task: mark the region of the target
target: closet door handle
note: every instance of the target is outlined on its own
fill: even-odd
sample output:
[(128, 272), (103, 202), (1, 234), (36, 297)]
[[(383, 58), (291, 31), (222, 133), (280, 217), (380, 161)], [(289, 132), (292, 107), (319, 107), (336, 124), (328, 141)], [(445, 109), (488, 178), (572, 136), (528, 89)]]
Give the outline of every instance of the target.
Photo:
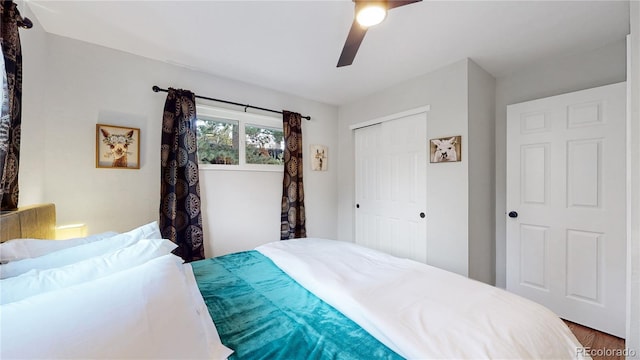
[(516, 218), (518, 217), (518, 213), (516, 211), (512, 211), (508, 213), (508, 216), (511, 218)]
[(426, 216), (427, 215), (423, 212), (420, 212), (419, 216), (421, 217), (419, 218), (425, 218)]

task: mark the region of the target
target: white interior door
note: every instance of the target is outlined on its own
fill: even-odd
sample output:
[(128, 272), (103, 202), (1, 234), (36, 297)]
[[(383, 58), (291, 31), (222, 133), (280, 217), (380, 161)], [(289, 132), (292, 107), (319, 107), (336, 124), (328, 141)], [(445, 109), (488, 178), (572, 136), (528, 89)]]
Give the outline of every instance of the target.
[(355, 130), (355, 162), (356, 166), (355, 181), (356, 186), (355, 237), (357, 243), (398, 256), (426, 262), (427, 256), (426, 231), (426, 170), (428, 141), (426, 135), (426, 112), (384, 122)]
[(507, 289), (547, 306), (561, 317), (621, 337), (625, 336), (626, 265), (625, 122), (625, 83), (620, 83), (508, 106), (507, 111), (507, 276)]

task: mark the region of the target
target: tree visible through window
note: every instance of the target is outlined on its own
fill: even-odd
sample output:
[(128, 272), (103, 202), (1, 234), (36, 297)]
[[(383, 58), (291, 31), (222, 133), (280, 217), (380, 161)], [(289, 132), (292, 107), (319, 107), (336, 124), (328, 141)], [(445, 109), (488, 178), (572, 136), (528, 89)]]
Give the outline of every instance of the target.
[(202, 107), (198, 114), (198, 118), (196, 122), (199, 164), (208, 165), (236, 165), (235, 169), (256, 169), (255, 165), (282, 165), (284, 153), (284, 135), (282, 127), (277, 127), (281, 120), (252, 114), (231, 112), (207, 107)]
[(277, 129), (248, 125), (245, 127), (246, 139), (246, 160), (248, 164), (283, 164), (283, 157), (284, 135), (282, 129)]
[(235, 165), (239, 164), (239, 126), (237, 121), (218, 119), (197, 119), (197, 126), (198, 150), (199, 163), (206, 164), (218, 164)]

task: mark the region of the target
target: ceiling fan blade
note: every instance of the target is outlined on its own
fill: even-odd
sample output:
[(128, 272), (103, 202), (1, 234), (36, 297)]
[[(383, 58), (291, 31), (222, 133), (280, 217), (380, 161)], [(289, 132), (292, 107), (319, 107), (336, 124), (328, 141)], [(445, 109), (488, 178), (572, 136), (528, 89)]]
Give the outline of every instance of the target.
[(402, 6), (411, 4), (413, 3), (423, 1), (421, 0), (389, 0), (387, 4), (387, 9), (390, 10), (394, 8)]
[[(367, 28), (359, 25), (357, 21), (354, 18), (350, 31), (346, 40), (338, 62), (337, 67), (341, 67), (351, 65), (355, 58), (357, 52), (363, 40), (367, 30)], [(422, 1), (423, 0), (387, 0), (386, 5), (388, 10), (398, 7)], [(367, 2), (367, 0), (353, 0), (356, 4), (356, 11), (358, 8), (358, 4), (362, 4)]]
[(362, 27), (354, 20), (345, 43), (337, 65), (337, 67), (341, 67), (351, 65), (362, 42), (366, 33), (367, 29)]

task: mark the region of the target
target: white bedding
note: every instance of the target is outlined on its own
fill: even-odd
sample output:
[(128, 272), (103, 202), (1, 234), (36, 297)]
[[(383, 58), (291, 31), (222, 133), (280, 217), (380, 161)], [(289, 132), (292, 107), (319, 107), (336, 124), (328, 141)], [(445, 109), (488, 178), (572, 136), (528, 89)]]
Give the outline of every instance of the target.
[(321, 239), (308, 238), (270, 243), (256, 249), (270, 259), (297, 282), (356, 322), (380, 341), (404, 357), (409, 359), (444, 358), (574, 359), (582, 357), (581, 345), (565, 324), (547, 308), (508, 292), (443, 270), (409, 260), (398, 258), (350, 243)]
[(91, 281), (30, 297), (26, 299), (0, 306), (0, 320), (2, 331), (0, 335), (0, 357), (4, 359), (94, 359), (218, 359), (228, 356), (229, 352), (220, 353), (226, 349), (221, 345), (217, 345), (216, 332), (212, 330), (213, 323), (194, 307), (194, 299), (186, 277), (181, 259), (173, 255), (166, 255), (152, 260), (142, 265)]
[[(170, 252), (177, 246), (168, 240), (144, 239), (148, 236), (161, 237), (157, 223), (153, 222), (125, 233), (89, 241), (85, 238), (60, 245), (41, 244), (29, 239), (14, 240), (9, 248), (17, 260), (1, 265), (3, 274), (11, 277), (0, 279), (0, 359), (66, 359), (70, 358), (85, 359), (167, 358), (172, 359), (225, 359), (233, 352), (222, 344), (197, 285), (191, 266)], [(45, 243), (53, 241), (36, 240)]]

